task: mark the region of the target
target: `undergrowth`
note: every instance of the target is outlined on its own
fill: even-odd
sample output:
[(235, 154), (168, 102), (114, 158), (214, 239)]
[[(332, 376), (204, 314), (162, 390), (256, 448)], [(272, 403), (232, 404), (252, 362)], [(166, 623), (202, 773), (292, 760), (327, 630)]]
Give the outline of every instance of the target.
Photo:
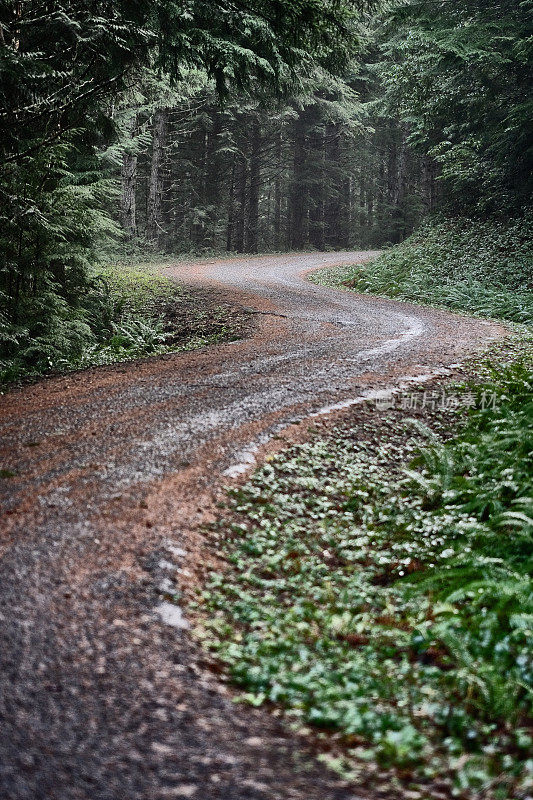
[(229, 565), (227, 572), (215, 575), (202, 597), (205, 629), (198, 631), (245, 691), (243, 698), (256, 706), (266, 702), (281, 704), (297, 724), (337, 732), (343, 741), (342, 770), (349, 775), (354, 756), (399, 769), (404, 780), (428, 785), (420, 796), (429, 797), (431, 778), (447, 775), (458, 795), (503, 799), (527, 797), (531, 751), (533, 592), (532, 580), (533, 500), (530, 493), (533, 470), (533, 375), (529, 361), (485, 371), (487, 382), (463, 387), (472, 407), (465, 425), (451, 411), (413, 419), (394, 409), (383, 419), (369, 407), (356, 426), (336, 430), (329, 437), (291, 448), (257, 471), (245, 486), (232, 492), (229, 516), (215, 524), (212, 534), (223, 542)]
[(186, 290), (157, 272), (157, 263), (153, 262), (114, 265), (99, 269), (92, 277), (75, 304), (61, 297), (53, 286), (35, 298), (26, 299), (20, 324), (14, 325), (0, 315), (0, 386), (43, 375), (196, 348), (238, 335), (227, 308), (206, 306), (204, 302), (196, 301)]
[(312, 280), (330, 285), (346, 285), (358, 291), (440, 306), (481, 316), (508, 320), (528, 325), (533, 324), (533, 250), (531, 213), (520, 219), (505, 223), (491, 220), (484, 222), (465, 219), (444, 219), (428, 222), (402, 244), (385, 252), (374, 261), (361, 265), (325, 270), (315, 275)]

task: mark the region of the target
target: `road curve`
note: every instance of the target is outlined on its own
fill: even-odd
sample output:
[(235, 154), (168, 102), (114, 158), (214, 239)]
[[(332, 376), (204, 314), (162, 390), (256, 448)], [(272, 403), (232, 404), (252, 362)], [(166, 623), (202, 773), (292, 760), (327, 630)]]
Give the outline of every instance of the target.
[(315, 286), (304, 279), (306, 270), (365, 260), (368, 253), (299, 254), (175, 264), (164, 271), (170, 277), (210, 287), (258, 313), (252, 338), (184, 354), (97, 369), (43, 381), (0, 398), (0, 468), (6, 471), (0, 485), (3, 512), (0, 536), (0, 796), (6, 800), (158, 800), (185, 797), (207, 800), (344, 799), (371, 796), (336, 779), (267, 713), (236, 707), (227, 691), (202, 663), (202, 656), (185, 631), (164, 623), (157, 611), (173, 580), (185, 594), (205, 565), (199, 526), (211, 519), (214, 486), (248, 466), (257, 448), (286, 426), (335, 405), (347, 403), (365, 391), (448, 364), (503, 333), (497, 325), (419, 307)]

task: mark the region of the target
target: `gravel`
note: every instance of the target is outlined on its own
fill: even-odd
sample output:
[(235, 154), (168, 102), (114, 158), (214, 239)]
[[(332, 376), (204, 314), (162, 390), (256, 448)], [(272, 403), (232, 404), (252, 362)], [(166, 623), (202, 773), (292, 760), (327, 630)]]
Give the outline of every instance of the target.
[[(189, 618), (187, 602), (209, 568), (201, 526), (213, 518), (218, 489), (244, 457), (248, 468), (268, 441), (290, 426), (330, 406), (340, 407), (361, 394), (449, 364), (505, 333), (503, 327), (416, 306), (319, 287), (303, 280), (303, 271), (369, 258), (365, 253), (328, 253), (260, 257), (182, 264), (165, 270), (171, 277), (223, 293), (228, 303), (256, 311), (253, 335), (246, 339), (193, 352), (89, 370), (15, 390), (0, 399), (0, 483), (3, 514), (0, 549), (0, 797), (10, 800), (154, 800), (187, 797), (209, 800), (301, 799), (352, 800), (365, 796), (328, 771), (301, 740), (267, 712), (236, 706), (230, 691), (185, 628)], [(168, 601), (178, 599), (177, 617), (169, 621)]]

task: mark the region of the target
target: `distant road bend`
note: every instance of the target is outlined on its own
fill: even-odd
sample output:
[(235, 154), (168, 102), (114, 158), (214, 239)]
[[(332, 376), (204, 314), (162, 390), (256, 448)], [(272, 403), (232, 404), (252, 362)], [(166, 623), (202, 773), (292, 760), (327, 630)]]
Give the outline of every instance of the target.
[(201, 652), (177, 619), (165, 621), (156, 610), (167, 596), (201, 578), (205, 555), (199, 526), (212, 518), (213, 491), (252, 464), (257, 449), (288, 425), (377, 389), (452, 363), (503, 333), (498, 325), (430, 309), (316, 286), (305, 279), (304, 272), (321, 267), (362, 262), (373, 254), (344, 252), (323, 254), (293, 254), (176, 264), (163, 272), (174, 279), (213, 288), (229, 300), (257, 311), (255, 333), (248, 339), (166, 357), (96, 369), (40, 382), (0, 397), (0, 492), (3, 511), (0, 536), (0, 795), (3, 800), (157, 800), (190, 797), (199, 800), (350, 800), (370, 796), (338, 779), (268, 713), (234, 705), (229, 692), (203, 664)]

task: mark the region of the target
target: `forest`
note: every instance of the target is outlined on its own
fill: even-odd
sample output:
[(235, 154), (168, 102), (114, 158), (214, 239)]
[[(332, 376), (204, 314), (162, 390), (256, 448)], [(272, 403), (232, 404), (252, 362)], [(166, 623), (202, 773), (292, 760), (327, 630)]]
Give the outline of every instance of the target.
[(6, 379), (81, 360), (82, 353), (108, 340), (113, 319), (108, 290), (96, 276), (95, 265), (136, 253), (248, 253), (309, 249), (383, 248), (402, 241), (429, 215), (466, 216), (475, 220), (524, 220), (531, 194), (530, 83), (530, 1), (440, 0), (377, 3), (274, 0), (270, 2), (2, 3), (1, 30), (0, 304), (1, 360)]
[(533, 220), (532, 53), (533, 0), (1, 0), (0, 21), (0, 499), (4, 510), (0, 531), (0, 795), (9, 799), (107, 800), (161, 798), (351, 800), (358, 795), (387, 800), (532, 800), (533, 553)]

